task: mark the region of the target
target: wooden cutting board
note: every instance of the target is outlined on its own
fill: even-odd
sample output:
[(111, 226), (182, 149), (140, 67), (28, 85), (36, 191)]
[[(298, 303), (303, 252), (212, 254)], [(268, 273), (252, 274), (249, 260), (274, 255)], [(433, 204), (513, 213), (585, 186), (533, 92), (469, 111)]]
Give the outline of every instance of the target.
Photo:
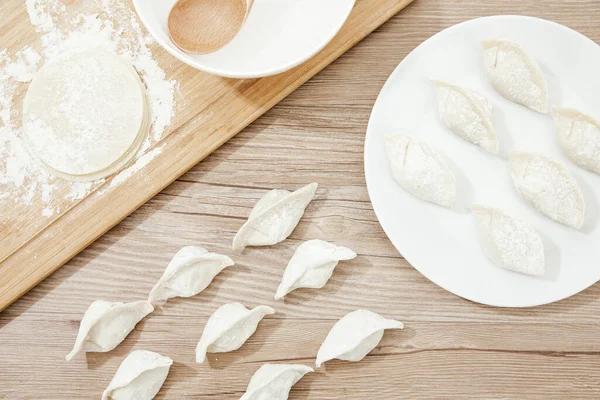
[[(180, 106), (167, 134), (154, 147), (161, 146), (163, 150), (141, 169), (118, 185), (111, 185), (111, 178), (85, 197), (75, 202), (67, 201), (57, 207), (62, 211), (49, 218), (41, 218), (44, 205), (41, 201), (34, 201), (30, 204), (19, 204), (0, 210), (0, 310), (5, 308), (128, 215), (321, 70), (411, 2), (413, 0), (357, 0), (355, 7), (342, 30), (326, 48), (306, 63), (288, 72), (271, 77), (249, 80), (235, 80), (210, 75), (192, 68), (176, 60), (159, 47), (153, 47), (154, 54), (169, 78), (179, 81)], [(5, 0), (0, 13), (0, 47), (15, 51), (39, 39), (39, 35), (31, 25), (22, 0)], [(85, 12), (86, 3), (78, 5)], [(58, 198), (64, 198), (64, 194), (59, 191)]]

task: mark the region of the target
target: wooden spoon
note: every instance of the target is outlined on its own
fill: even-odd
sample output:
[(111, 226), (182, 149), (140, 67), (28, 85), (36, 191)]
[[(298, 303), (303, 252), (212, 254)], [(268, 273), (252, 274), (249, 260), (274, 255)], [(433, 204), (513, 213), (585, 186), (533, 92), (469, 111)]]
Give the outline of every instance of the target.
[(246, 19), (254, 0), (178, 0), (172, 8), (168, 18), (168, 29), (172, 40), (181, 50), (195, 54), (204, 54), (216, 51), (228, 44), (239, 32)]

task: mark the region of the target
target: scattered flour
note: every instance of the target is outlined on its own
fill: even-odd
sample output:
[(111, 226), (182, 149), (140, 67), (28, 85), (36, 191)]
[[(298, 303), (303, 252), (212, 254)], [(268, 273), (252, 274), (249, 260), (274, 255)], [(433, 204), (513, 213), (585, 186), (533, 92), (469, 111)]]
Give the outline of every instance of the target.
[(6, 70), (9, 76), (19, 82), (30, 82), (37, 70), (38, 64), (41, 60), (41, 56), (36, 51), (29, 47), (27, 47), (20, 50), (16, 53), (16, 61), (6, 65)]
[[(163, 150), (155, 145), (162, 137), (175, 112), (175, 93), (178, 82), (167, 79), (165, 72), (161, 69), (148, 46), (153, 44), (153, 39), (144, 33), (134, 13), (127, 2), (119, 0), (85, 0), (86, 9), (95, 11), (88, 14), (76, 13), (77, 5), (67, 7), (61, 0), (26, 0), (27, 11), (31, 22), (40, 36), (39, 42), (23, 48), (11, 54), (6, 50), (0, 49), (0, 210), (40, 201), (42, 205), (41, 212), (42, 217), (50, 217), (60, 212), (62, 207), (66, 207), (83, 198), (103, 184), (104, 180), (84, 183), (68, 182), (51, 176), (31, 159), (20, 138), (21, 134), (20, 112), (22, 96), (28, 87), (23, 83), (29, 82), (43, 63), (73, 51), (99, 46), (114, 51), (130, 61), (134, 66), (145, 84), (152, 124), (150, 136), (142, 148), (135, 163), (112, 179), (110, 187), (116, 186), (129, 178)], [(0, 226), (8, 222), (0, 220)]]
[(36, 0), (27, 0), (26, 3), (27, 11), (29, 15), (30, 21), (36, 28), (37, 32), (46, 31), (50, 31), (56, 28), (52, 14), (62, 14), (66, 12), (66, 7), (63, 3), (58, 1)]
[(147, 165), (154, 157), (162, 152), (162, 146), (155, 148), (139, 157), (133, 165), (119, 173), (110, 183), (110, 188), (117, 186), (126, 180), (138, 171)]
[[(94, 183), (92, 182), (76, 182), (71, 184), (70, 191), (66, 194), (65, 198), (71, 200), (78, 200), (84, 198), (89, 192), (92, 188)], [(101, 180), (104, 182), (104, 179)]]

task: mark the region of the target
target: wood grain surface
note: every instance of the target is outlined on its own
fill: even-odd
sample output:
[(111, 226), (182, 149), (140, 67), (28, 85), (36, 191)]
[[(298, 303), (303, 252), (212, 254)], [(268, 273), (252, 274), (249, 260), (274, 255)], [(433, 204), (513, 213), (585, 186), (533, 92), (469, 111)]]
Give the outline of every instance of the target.
[[(413, 0), (358, 0), (342, 29), (323, 50), (303, 64), (284, 73), (265, 78), (244, 80), (224, 78), (199, 71), (173, 59), (167, 52), (155, 45), (155, 53), (167, 76), (178, 81), (179, 109), (166, 134), (145, 153), (160, 149), (160, 153), (154, 157), (142, 168), (124, 181), (113, 185), (112, 180), (119, 178), (118, 174), (107, 178), (104, 182), (94, 184), (94, 192), (74, 202), (63, 194), (69, 188), (63, 181), (58, 183), (60, 213), (49, 218), (43, 216), (44, 204), (39, 198), (30, 205), (19, 202), (3, 209), (0, 215), (0, 268), (2, 275), (0, 282), (0, 311), (61, 266), (72, 257), (241, 130), (403, 8)], [(41, 38), (30, 23), (23, 0), (7, 0), (0, 10), (0, 35), (2, 45), (13, 50), (21, 48), (25, 42), (36, 47)], [(87, 13), (99, 10), (90, 2), (68, 1), (70, 8)], [(27, 85), (21, 85), (17, 90), (23, 92)], [(13, 20), (18, 21), (17, 28)]]
[[(470, 18), (498, 14), (526, 14), (564, 23), (600, 43), (600, 1), (538, 1), (418, 0), (236, 136), (0, 314), (0, 399), (98, 399), (126, 354), (134, 349), (147, 349), (171, 356), (175, 362), (158, 399), (238, 399), (243, 393), (253, 372), (266, 362), (313, 363), (318, 347), (335, 321), (351, 310), (365, 308), (405, 322), (405, 330), (387, 332), (379, 346), (360, 363), (333, 361), (315, 373), (306, 375), (293, 389), (289, 399), (600, 399), (600, 285), (558, 303), (530, 309), (500, 309), (473, 304), (446, 292), (420, 275), (397, 253), (378, 224), (368, 198), (363, 175), (363, 142), (369, 114), (378, 92), (393, 69), (419, 43), (444, 28)], [(178, 248), (193, 244), (232, 256), (238, 265), (223, 271), (206, 291), (190, 299), (175, 299), (145, 319), (119, 347), (108, 354), (93, 353), (68, 362), (63, 359), (73, 345), (82, 313), (94, 299), (131, 301), (145, 298)], [(298, 227), (287, 241), (270, 248), (251, 248), (239, 254), (230, 251), (232, 238), (259, 197), (270, 188), (294, 189), (313, 180), (321, 185)], [(329, 283), (321, 290), (297, 290), (280, 303), (272, 300), (285, 265), (301, 240), (320, 238), (353, 248), (360, 256), (338, 266)], [(209, 315), (220, 305), (235, 300), (251, 306), (270, 304), (278, 313), (265, 319), (253, 337), (238, 351), (210, 356), (204, 365), (194, 364), (194, 349)]]

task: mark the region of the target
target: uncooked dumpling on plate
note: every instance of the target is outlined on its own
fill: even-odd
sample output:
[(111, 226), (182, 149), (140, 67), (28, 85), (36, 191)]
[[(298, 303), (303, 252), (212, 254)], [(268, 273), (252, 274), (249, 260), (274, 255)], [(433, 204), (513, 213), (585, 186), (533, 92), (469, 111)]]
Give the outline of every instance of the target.
[(214, 253), (210, 253), (204, 248), (196, 246), (187, 246), (178, 251), (167, 267), (163, 275), (151, 291), (149, 295), (148, 301), (154, 304), (165, 302), (167, 299), (175, 297), (191, 297), (201, 292), (211, 283), (215, 276), (225, 268), (234, 264), (230, 257)]
[(474, 91), (438, 80), (432, 80), (437, 95), (439, 115), (441, 120), (447, 128), (462, 138), (474, 144), (495, 155), (499, 153), (499, 140), (491, 122), (493, 107), (490, 101), (484, 96)]
[(589, 115), (571, 108), (561, 107), (553, 107), (553, 115), (559, 141), (565, 153), (572, 162), (584, 169), (600, 174), (600, 123)]
[(316, 367), (318, 368), (327, 361), (334, 359), (356, 362), (361, 360), (378, 345), (383, 336), (385, 329), (403, 329), (404, 325), (399, 321), (387, 319), (373, 312), (366, 310), (357, 310), (347, 314), (334, 325), (318, 351), (316, 362)]
[(317, 183), (312, 183), (292, 192), (285, 190), (272, 190), (266, 193), (256, 204), (249, 215), (248, 220), (240, 229), (233, 239), (233, 250), (242, 250), (247, 246), (264, 246), (276, 244), (286, 239), (293, 231), (304, 213), (305, 209), (312, 199), (317, 189)]
[(103, 393), (102, 400), (152, 400), (160, 390), (169, 372), (170, 367), (173, 362), (170, 358), (151, 351), (139, 350), (135, 350), (128, 355), (122, 362), (110, 383), (108, 387)]
[(239, 303), (230, 303), (222, 306), (210, 317), (205, 327), (201, 338), (196, 348), (196, 362), (201, 364), (205, 361), (206, 353), (218, 353), (234, 351), (240, 348), (245, 342), (256, 330), (259, 323), (265, 315), (275, 314), (274, 308), (266, 306), (259, 306), (251, 310)]
[(523, 105), (539, 113), (546, 114), (548, 106), (548, 92), (546, 80), (537, 62), (525, 52), (521, 46), (513, 42), (502, 40), (482, 40), (484, 70), (487, 78), (496, 91), (509, 100)]
[(481, 244), (485, 254), (495, 264), (503, 268), (525, 274), (537, 276), (543, 275), (545, 270), (544, 249), (541, 237), (536, 231), (531, 224), (519, 218), (513, 217), (498, 209), (475, 205), (472, 208), (476, 216)]
[(125, 338), (135, 327), (137, 323), (154, 310), (153, 306), (148, 301), (141, 301), (126, 303), (97, 300), (92, 303), (85, 313), (81, 322), (75, 344), (72, 350), (66, 357), (67, 361), (71, 360), (78, 352), (107, 352), (112, 350), (120, 344)]
[(285, 269), (282, 279), (275, 296), (275, 300), (279, 300), (292, 291), (298, 288), (321, 288), (327, 283), (339, 261), (346, 260), (350, 260), (356, 257), (356, 253), (348, 248), (340, 246), (321, 240), (314, 239), (304, 242), (299, 246)]
[(510, 153), (509, 161), (512, 179), (516, 189), (520, 196), (546, 216), (560, 223), (577, 229), (581, 228), (584, 222), (585, 207), (584, 198), (579, 185), (563, 164), (540, 154), (514, 151)]
[(455, 207), (457, 196), (456, 178), (448, 167), (440, 154), (426, 143), (406, 135), (385, 135), (385, 148), (387, 157), (391, 167), (394, 178), (408, 192), (423, 200), (449, 208)]
[(254, 374), (251, 379), (246, 392), (239, 400), (288, 400), (290, 389), (306, 374), (313, 371), (313, 369), (304, 365), (294, 364), (263, 364)]

